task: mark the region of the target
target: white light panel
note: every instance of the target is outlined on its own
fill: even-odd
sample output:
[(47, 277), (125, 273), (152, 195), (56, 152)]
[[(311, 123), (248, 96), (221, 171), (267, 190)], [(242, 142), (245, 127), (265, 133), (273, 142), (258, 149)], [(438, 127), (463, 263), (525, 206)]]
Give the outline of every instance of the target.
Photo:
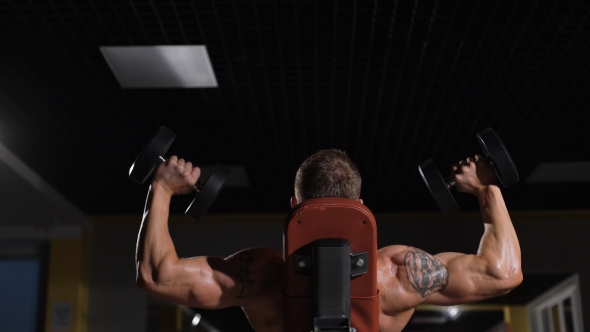
[(205, 46), (199, 45), (179, 46), (104, 46), (99, 48), (122, 88), (210, 88), (217, 87), (217, 81)]

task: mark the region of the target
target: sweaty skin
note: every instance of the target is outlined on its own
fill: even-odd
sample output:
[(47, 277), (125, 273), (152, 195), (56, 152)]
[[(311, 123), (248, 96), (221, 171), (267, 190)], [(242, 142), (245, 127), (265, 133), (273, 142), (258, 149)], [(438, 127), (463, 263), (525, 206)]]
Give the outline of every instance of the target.
[[(283, 263), (281, 254), (270, 249), (256, 248), (246, 249), (226, 258), (200, 256), (187, 259), (179, 259), (168, 231), (169, 204), (172, 195), (189, 192), (200, 175), (200, 169), (174, 156), (167, 163), (159, 166), (152, 181), (138, 238), (136, 260), (138, 286), (154, 297), (192, 307), (218, 309), (233, 306), (241, 306), (256, 332), (282, 332), (282, 279)], [(493, 169), (477, 155), (452, 167), (457, 190), (475, 195), (479, 200), (484, 227), (484, 231), (477, 254), (447, 253), (431, 255), (417, 248), (395, 244), (378, 250), (377, 272), (380, 295), (380, 332), (395, 332), (403, 330), (418, 304), (453, 305), (477, 301), (507, 293), (521, 283), (522, 276), (519, 244), (495, 177)]]

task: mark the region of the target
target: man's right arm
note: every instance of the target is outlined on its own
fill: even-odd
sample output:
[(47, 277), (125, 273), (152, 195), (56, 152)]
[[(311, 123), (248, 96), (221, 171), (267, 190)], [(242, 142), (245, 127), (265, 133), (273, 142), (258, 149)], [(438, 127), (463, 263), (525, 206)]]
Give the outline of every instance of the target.
[(172, 156), (167, 163), (159, 165), (149, 190), (144, 215), (137, 242), (136, 262), (138, 286), (152, 296), (165, 300), (190, 306), (212, 309), (244, 304), (254, 288), (254, 280), (252, 276), (256, 275), (257, 266), (264, 262), (263, 253), (253, 249), (243, 251), (226, 258), (200, 256), (187, 259), (182, 259), (178, 257), (168, 229), (169, 205), (173, 194), (187, 193), (199, 177), (199, 170), (183, 160)]

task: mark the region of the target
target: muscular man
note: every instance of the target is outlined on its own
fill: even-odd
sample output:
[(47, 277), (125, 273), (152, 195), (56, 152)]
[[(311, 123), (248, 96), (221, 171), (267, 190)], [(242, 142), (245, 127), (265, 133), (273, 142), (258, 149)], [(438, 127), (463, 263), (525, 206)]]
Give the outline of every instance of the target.
[[(153, 178), (138, 239), (136, 261), (138, 286), (154, 297), (192, 307), (212, 309), (234, 306), (241, 306), (255, 330), (259, 332), (282, 332), (282, 279), (283, 263), (281, 254), (269, 249), (256, 248), (246, 249), (226, 258), (200, 256), (188, 259), (179, 259), (168, 231), (169, 203), (173, 195), (187, 193), (200, 176), (200, 169), (174, 156), (158, 168)], [(416, 306), (420, 304), (453, 305), (477, 301), (507, 293), (522, 282), (520, 250), (518, 240), (496, 181), (494, 170), (479, 155), (452, 166), (457, 190), (475, 195), (478, 199), (484, 224), (484, 231), (477, 254), (447, 253), (431, 255), (417, 248), (401, 245), (392, 245), (378, 250), (377, 269), (380, 294), (380, 332), (400, 332), (409, 320)], [(295, 196), (291, 202), (292, 206), (307, 199), (321, 197), (343, 197), (360, 201), (361, 178), (355, 166), (344, 153), (336, 150), (323, 150), (307, 158), (298, 170), (295, 181)]]

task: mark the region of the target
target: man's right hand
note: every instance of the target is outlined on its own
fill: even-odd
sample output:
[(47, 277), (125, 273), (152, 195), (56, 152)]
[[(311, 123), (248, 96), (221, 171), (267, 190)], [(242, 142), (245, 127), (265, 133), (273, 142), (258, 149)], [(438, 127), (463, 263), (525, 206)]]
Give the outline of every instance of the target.
[(497, 182), (497, 178), (493, 167), (482, 157), (477, 154), (474, 158), (470, 157), (465, 160), (460, 161), (458, 165), (453, 165), (451, 169), (455, 180), (455, 189), (460, 192), (470, 193), (477, 196), (490, 185), (495, 185)]
[(170, 157), (166, 163), (160, 164), (155, 173), (152, 182), (152, 186), (159, 186), (172, 196), (173, 195), (189, 193), (193, 190), (193, 188), (200, 176), (201, 172), (200, 167), (193, 167), (192, 162), (187, 162), (182, 158), (180, 159), (176, 156)]

